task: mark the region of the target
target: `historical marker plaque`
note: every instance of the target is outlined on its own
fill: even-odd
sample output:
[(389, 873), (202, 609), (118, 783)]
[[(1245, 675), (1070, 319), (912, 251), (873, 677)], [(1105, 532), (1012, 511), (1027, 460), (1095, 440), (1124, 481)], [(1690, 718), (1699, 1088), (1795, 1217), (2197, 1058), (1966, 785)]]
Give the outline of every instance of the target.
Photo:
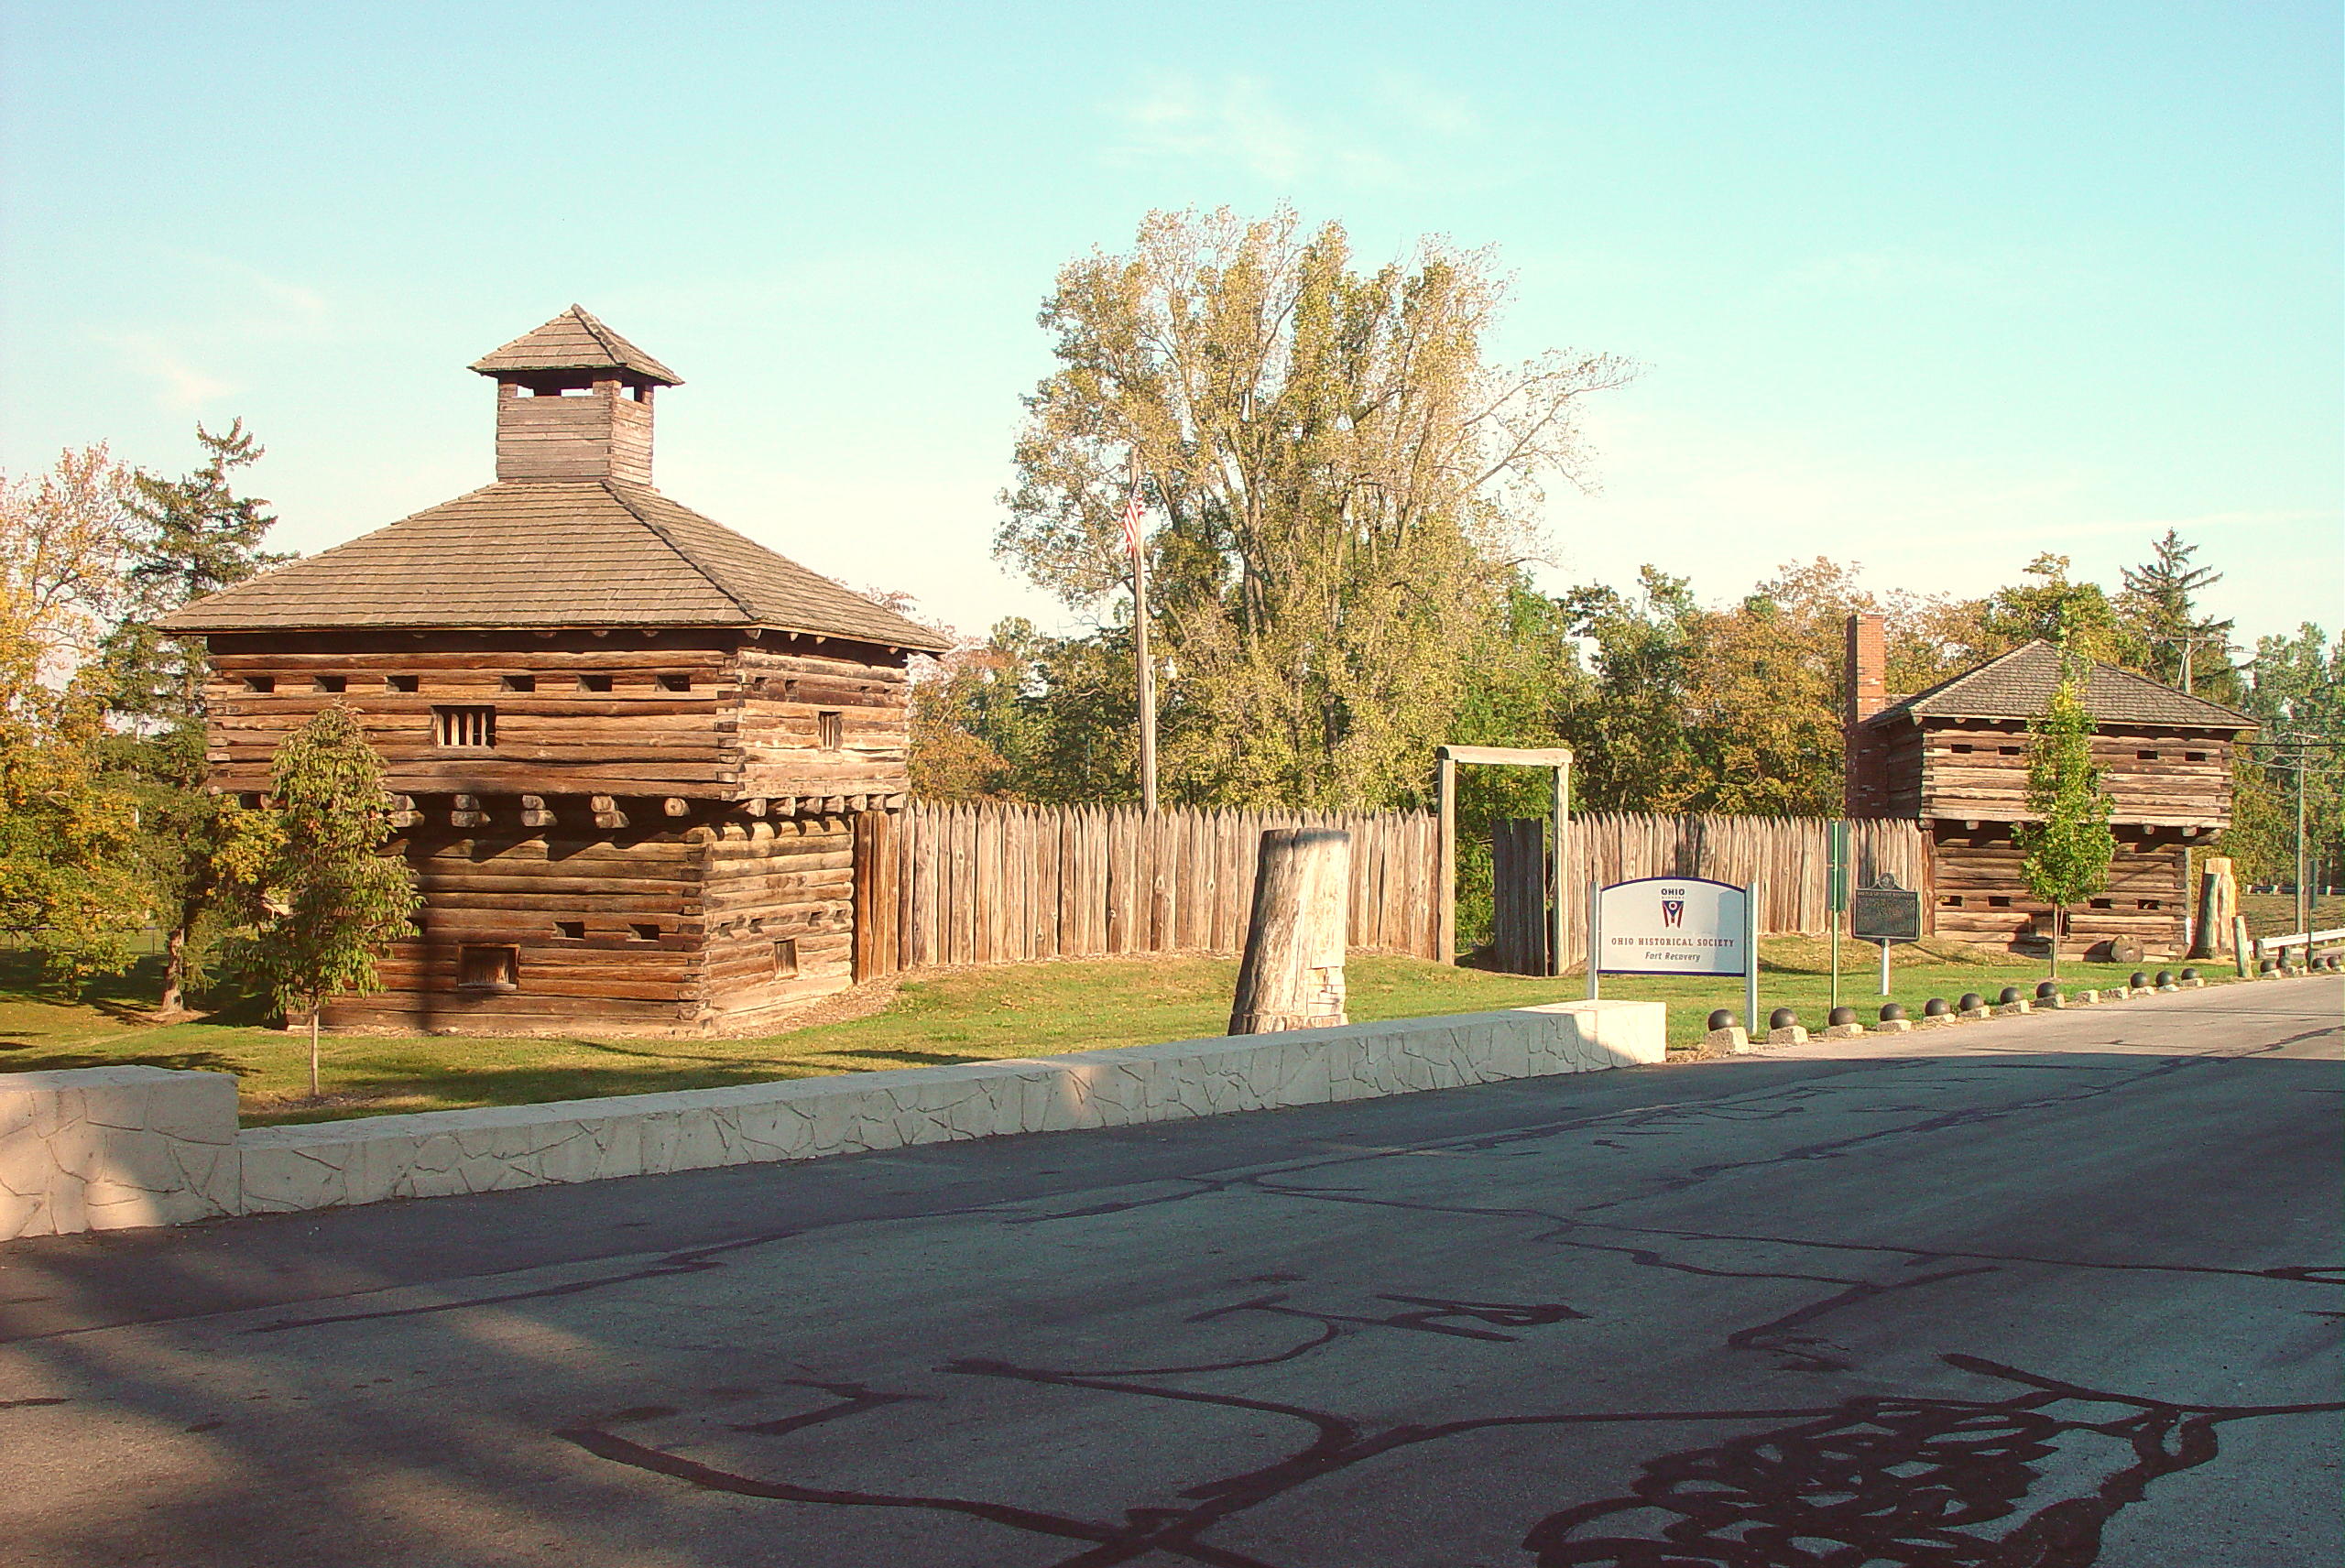
[(1883, 942), (1914, 942), (1921, 938), (1921, 896), (1918, 891), (1899, 888), (1892, 885), (1855, 889), (1850, 899), (1851, 935), (1858, 940)]

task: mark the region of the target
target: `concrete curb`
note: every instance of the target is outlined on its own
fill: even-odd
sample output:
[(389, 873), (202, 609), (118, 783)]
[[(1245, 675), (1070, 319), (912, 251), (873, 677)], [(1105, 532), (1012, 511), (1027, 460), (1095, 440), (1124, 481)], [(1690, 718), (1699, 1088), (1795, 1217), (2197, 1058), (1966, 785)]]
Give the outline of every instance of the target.
[(224, 1215), (304, 1210), (834, 1155), (990, 1136), (1111, 1127), (1358, 1099), (1665, 1061), (1665, 1005), (1623, 1000), (1550, 1004), (1516, 1009), (920, 1069), (865, 1073), (712, 1089), (237, 1130), (234, 1080), (226, 1074), (127, 1067), (0, 1075), (0, 1238), (175, 1224)]

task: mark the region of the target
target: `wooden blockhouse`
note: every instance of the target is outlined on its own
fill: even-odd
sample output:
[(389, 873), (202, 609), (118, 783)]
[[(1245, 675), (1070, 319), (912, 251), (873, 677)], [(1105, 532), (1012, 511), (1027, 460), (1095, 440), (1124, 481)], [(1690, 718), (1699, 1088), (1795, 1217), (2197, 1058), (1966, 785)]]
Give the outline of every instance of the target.
[[(2032, 819), (2025, 803), (2030, 722), (2045, 714), (2061, 676), (2061, 654), (2048, 642), (2031, 641), (1919, 694), (1893, 699), (1884, 690), (1885, 644), (1881, 616), (1849, 617), (1846, 691), (1846, 814), (1851, 818), (1918, 817), (1926, 828), (1936, 934), (2041, 954), (2052, 928), (2052, 910), (2031, 898), (2024, 883), (2013, 826)], [(2095, 661), (2084, 698), (2095, 727), (2092, 747), (2113, 808), (2110, 825), (2118, 845), (2107, 889), (2071, 913), (2063, 949), (2105, 953), (2111, 942), (2131, 937), (2149, 954), (2180, 954), (2187, 947), (2185, 856), (2230, 821), (2232, 749), (2255, 722), (2242, 713), (2132, 672)]]
[(470, 366), (496, 384), (496, 483), (186, 606), (166, 627), (206, 638), (211, 655), (209, 750), (214, 787), (259, 799), (278, 743), (329, 703), (352, 709), (387, 766), (400, 840), (425, 898), (418, 931), (380, 964), (383, 991), (329, 1004), (328, 1026), (472, 1032), (625, 1029), (684, 1032), (735, 1026), (852, 984), (858, 917), (875, 912), (859, 892), (856, 849), (905, 798), (907, 656), (946, 647), (943, 637), (669, 499), (651, 485), (653, 399), (676, 376), (577, 306)]

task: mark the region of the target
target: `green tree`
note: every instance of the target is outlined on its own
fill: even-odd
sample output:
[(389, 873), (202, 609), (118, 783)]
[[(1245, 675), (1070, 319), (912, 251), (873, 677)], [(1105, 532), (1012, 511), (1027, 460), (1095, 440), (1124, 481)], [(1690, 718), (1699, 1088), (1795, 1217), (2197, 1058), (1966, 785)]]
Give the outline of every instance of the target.
[(2043, 717), (2031, 722), (2027, 806), (2036, 820), (2016, 825), (2015, 839), (2023, 856), (2023, 875), (2032, 896), (2052, 906), (2051, 969), (2056, 977), (2067, 908), (2104, 889), (2116, 846), (2109, 823), (2112, 807), (2090, 753), (2094, 724), (2084, 702), (2091, 663), (2062, 637), (2062, 674)]
[(141, 829), (136, 844), (165, 929), (164, 976), (158, 1011), (166, 1017), (182, 1010), (186, 987), (202, 964), (193, 935), (221, 889), (217, 860), (231, 830), (234, 803), (207, 789), (204, 681), (208, 670), (202, 639), (169, 636), (156, 623), (191, 601), (246, 580), (291, 556), (264, 550), (262, 542), (276, 521), (263, 498), (237, 494), (237, 475), (265, 454), (239, 419), (223, 434), (196, 426), (205, 463), (177, 480), (139, 473), (130, 482), (124, 596), (118, 619), (81, 680), (101, 694), (119, 726), (104, 746), (107, 764), (138, 800)]
[(2194, 693), (2226, 702), (2236, 702), (2241, 687), (2230, 658), (2234, 620), (2201, 615), (2196, 604), (2197, 593), (2223, 580), (2220, 572), (2190, 564), (2198, 547), (2187, 544), (2171, 528), (2153, 544), (2153, 559), (2140, 567), (2122, 569), (2123, 589), (2117, 602), (2118, 612), (2146, 656), (2144, 673)]
[(2078, 655), (2139, 670), (2147, 664), (2146, 651), (2100, 584), (2070, 580), (2071, 558), (2049, 551), (2039, 553), (2025, 570), (2025, 576), (2036, 580), (1999, 589), (1980, 604), (1978, 616), (1979, 656), (1991, 655), (2038, 638), (2070, 648)]
[[(1580, 478), (1587, 460), (1576, 415), (1580, 398), (1629, 378), (1626, 363), (1607, 355), (1551, 354), (1511, 368), (1488, 362), (1482, 350), (1506, 295), (1489, 256), (1424, 240), (1412, 262), (1355, 272), (1343, 228), (1331, 223), (1304, 238), (1291, 210), (1260, 222), (1195, 212), (1149, 214), (1129, 254), (1095, 253), (1064, 267), (1040, 319), (1054, 334), (1058, 369), (1030, 397), (997, 552), (1077, 608), (1095, 608), (1125, 583), (1119, 519), (1132, 468), (1144, 472), (1159, 526), (1150, 540), (1154, 643), (1163, 658), (1162, 765), (1169, 799), (1199, 803), (1383, 806), (1423, 798), (1430, 747), (1444, 737), (1470, 677), (1467, 659), (1503, 615), (1544, 477)], [(1085, 691), (1093, 661), (1059, 649), (1066, 681), (1046, 690)]]
[(132, 962), (130, 939), (147, 920), (149, 902), (132, 855), (139, 822), (133, 794), (98, 767), (94, 751), (104, 733), (101, 708), (71, 677), (93, 651), (124, 597), (124, 574), (131, 521), (125, 499), (132, 477), (100, 444), (64, 452), (49, 471), (30, 477), (0, 475), (0, 930), (40, 953), (45, 978), (72, 990), (93, 974), (118, 972)]
[(2307, 864), (2316, 886), (2333, 880), (2345, 860), (2345, 633), (2330, 638), (2318, 626), (2305, 624), (2293, 635), (2259, 637), (2239, 706), (2260, 721), (2259, 746), (2240, 748), (2235, 778), (2233, 822), (2221, 837), (2221, 851), (2236, 858), (2241, 877), (2252, 881), (2286, 881), (2296, 877), (2296, 769), (2276, 765), (2277, 744), (2292, 736), (2308, 737), (2304, 783)]
[(272, 768), (273, 807), (236, 814), (221, 855), (223, 878), (254, 931), (237, 963), (243, 977), (289, 1018), (298, 1006), (310, 1016), (311, 1096), (319, 1094), (319, 1014), (326, 999), (344, 991), (368, 991), (376, 988), (376, 959), (389, 943), (406, 934), (420, 899), (405, 858), (383, 849), (391, 833), (383, 768), (350, 711), (337, 704), (321, 713), (279, 746)]

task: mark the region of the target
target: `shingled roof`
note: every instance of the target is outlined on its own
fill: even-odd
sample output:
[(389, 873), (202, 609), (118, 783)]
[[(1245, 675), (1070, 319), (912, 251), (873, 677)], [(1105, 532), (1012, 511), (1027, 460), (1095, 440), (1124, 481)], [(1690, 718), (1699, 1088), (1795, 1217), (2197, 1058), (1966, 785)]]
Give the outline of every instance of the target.
[(606, 478), (594, 481), (501, 481), (200, 600), (164, 618), (164, 629), (180, 633), (375, 627), (462, 628), (633, 626), (769, 627), (934, 652), (950, 647), (948, 639), (644, 486)]
[[(1869, 722), (1881, 723), (1894, 717), (2032, 720), (2045, 713), (2061, 675), (2061, 652), (2040, 638), (1996, 657), (1951, 680), (1891, 705)], [(2092, 664), (2085, 698), (2088, 713), (2098, 723), (2236, 731), (2257, 727), (2258, 721), (2228, 707), (2186, 693), (2160, 681), (2095, 660)]]
[(485, 375), (498, 375), (623, 369), (647, 381), (666, 386), (682, 386), (681, 378), (654, 358), (638, 348), (575, 303), (551, 321), (473, 363), (468, 368)]

